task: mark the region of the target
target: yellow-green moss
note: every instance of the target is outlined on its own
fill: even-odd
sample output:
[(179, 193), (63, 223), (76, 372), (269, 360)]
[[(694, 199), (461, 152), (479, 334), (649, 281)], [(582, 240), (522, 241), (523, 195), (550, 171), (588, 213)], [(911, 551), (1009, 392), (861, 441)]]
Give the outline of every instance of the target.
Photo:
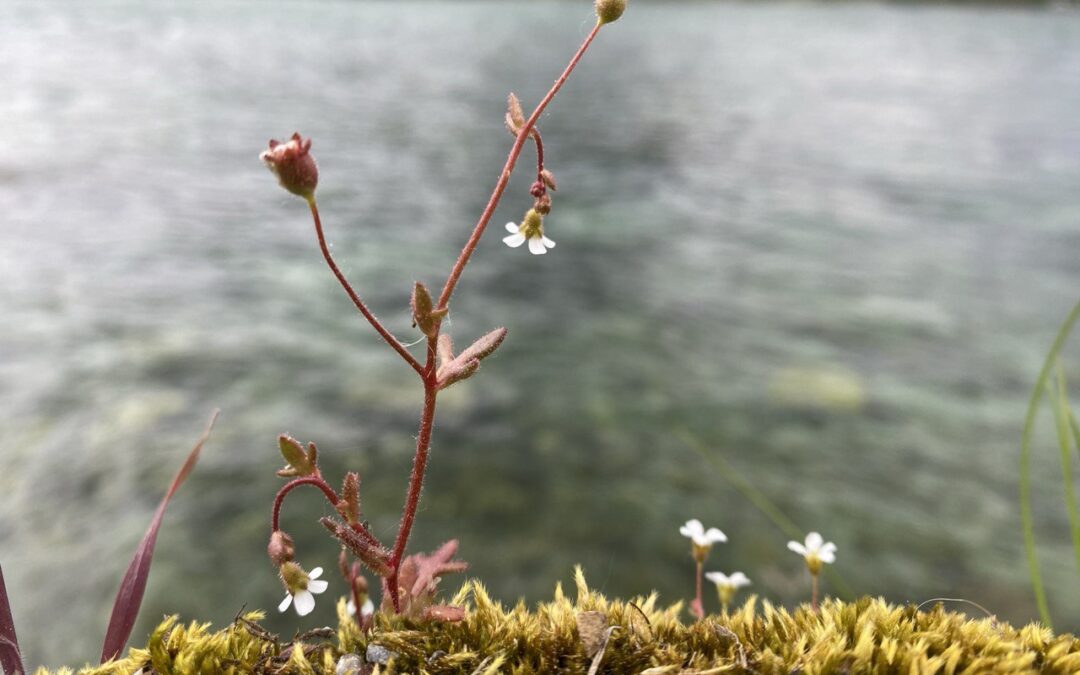
[[(459, 623), (419, 625), (395, 616), (378, 616), (373, 634), (364, 637), (345, 614), (344, 599), (338, 605), (340, 625), (336, 634), (311, 635), (294, 645), (280, 643), (257, 627), (260, 613), (251, 613), (216, 633), (206, 624), (181, 625), (172, 617), (154, 630), (145, 649), (132, 649), (124, 660), (78, 671), (80, 675), (132, 675), (146, 666), (147, 672), (182, 675), (202, 673), (332, 674), (338, 657), (349, 652), (364, 654), (369, 643), (380, 645), (398, 656), (372, 672), (379, 675), (460, 673), (470, 675), (565, 673), (585, 675), (592, 664), (578, 630), (579, 612), (599, 612), (614, 629), (599, 657), (598, 673), (665, 675), (722, 673), (803, 674), (847, 673), (960, 674), (991, 673), (1080, 673), (1080, 640), (1070, 635), (1055, 636), (1037, 623), (1018, 629), (989, 618), (975, 619), (937, 607), (925, 612), (866, 597), (851, 603), (827, 600), (816, 615), (805, 605), (792, 611), (750, 598), (742, 607), (726, 616), (712, 616), (698, 623), (684, 623), (682, 603), (658, 609), (656, 595), (630, 601), (610, 600), (588, 589), (579, 570), (575, 602), (557, 586), (554, 599), (530, 611), (522, 602), (508, 609), (493, 601), (479, 582), (467, 582), (452, 602), (469, 608), (467, 619)], [(56, 674), (73, 675), (69, 669)]]

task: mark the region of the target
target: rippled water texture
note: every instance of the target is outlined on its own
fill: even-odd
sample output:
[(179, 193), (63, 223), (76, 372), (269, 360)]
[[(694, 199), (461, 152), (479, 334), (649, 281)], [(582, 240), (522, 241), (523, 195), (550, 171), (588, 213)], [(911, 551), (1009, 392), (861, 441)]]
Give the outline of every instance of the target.
[[(516, 177), (455, 298), (450, 327), (460, 343), (498, 324), (510, 327), (508, 342), (477, 377), (442, 398), (430, 473), (413, 549), (460, 536), (462, 554), (498, 597), (539, 599), (579, 561), (595, 585), (614, 595), (659, 591), (672, 602), (692, 591), (691, 560), (676, 527), (690, 516), (727, 531), (708, 568), (745, 571), (763, 596), (788, 603), (806, 599), (808, 582), (782, 534), (725, 480), (721, 461), (779, 505), (801, 528), (821, 530), (840, 546), (836, 570), (855, 591), (915, 602), (942, 595), (971, 598), (1014, 622), (1034, 618), (1018, 527), (1015, 473), (1023, 406), (1044, 352), (1080, 286), (1080, 13), (968, 8), (632, 2), (625, 18), (605, 31), (541, 124), (560, 188), (547, 230), (559, 247), (542, 259), (501, 245), (501, 223), (519, 218), (529, 203), (527, 174)], [(255, 157), (272, 135), (311, 134), (322, 172), (320, 198), (334, 251), (369, 303), (403, 339), (412, 339), (406, 297), (415, 278), (438, 286), (485, 201), (511, 142), (501, 125), (507, 91), (536, 102), (590, 27), (590, 2), (410, 3), (3, 3), (0, 7), (0, 311), (0, 556), (31, 663), (80, 662), (97, 654), (117, 580), (171, 474), (215, 406), (224, 411), (201, 464), (167, 515), (138, 636), (165, 612), (226, 623), (242, 607), (276, 607), (282, 591), (264, 554), (279, 432), (317, 441), (335, 481), (347, 467), (362, 471), (366, 516), (384, 538), (394, 533), (409, 467), (419, 399), (412, 375), (361, 322), (319, 259), (303, 203), (279, 189)], [(1059, 629), (1080, 624), (1080, 583), (1069, 552), (1056, 451), (1044, 435), (1036, 466), (1039, 535)], [(331, 567), (338, 551), (313, 520), (328, 509), (302, 494), (286, 510), (304, 564)], [(309, 620), (273, 617), (283, 634), (332, 620), (332, 603), (323, 601)], [(683, 441), (687, 433), (702, 440), (704, 457)]]

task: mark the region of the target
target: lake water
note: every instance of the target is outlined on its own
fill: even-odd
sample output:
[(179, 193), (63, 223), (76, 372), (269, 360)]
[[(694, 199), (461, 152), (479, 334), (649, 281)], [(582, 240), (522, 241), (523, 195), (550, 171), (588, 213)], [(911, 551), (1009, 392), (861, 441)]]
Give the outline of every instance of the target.
[[(746, 571), (762, 596), (791, 604), (806, 598), (808, 582), (786, 539), (724, 476), (747, 480), (804, 529), (819, 529), (840, 547), (835, 570), (853, 591), (916, 603), (936, 596), (969, 597), (1015, 623), (1035, 617), (1018, 525), (1016, 470), (1024, 403), (1048, 345), (1080, 287), (1080, 12), (1057, 10), (873, 5), (632, 3), (624, 19), (605, 30), (540, 124), (559, 189), (546, 228), (559, 247), (542, 258), (503, 246), (500, 226), (528, 208), (530, 150), (456, 294), (449, 326), (460, 344), (497, 324), (510, 327), (509, 339), (478, 376), (441, 397), (429, 478), (411, 549), (459, 536), (462, 555), (499, 598), (543, 599), (582, 562), (592, 585), (624, 597), (656, 589), (670, 602), (692, 591), (691, 561), (677, 526), (692, 516), (722, 528), (731, 540), (714, 550), (709, 569)], [(270, 137), (310, 134), (321, 169), (320, 201), (333, 250), (359, 290), (399, 336), (412, 340), (406, 299), (413, 280), (440, 285), (490, 191), (511, 141), (501, 126), (507, 92), (538, 101), (591, 26), (590, 2), (3, 3), (0, 7), (0, 214), (0, 422), (0, 558), (30, 663), (77, 663), (97, 655), (117, 581), (169, 478), (215, 406), (222, 417), (196, 471), (167, 514), (136, 640), (167, 611), (225, 624), (244, 606), (274, 609), (282, 591), (264, 554), (279, 432), (318, 442), (332, 481), (348, 468), (362, 471), (365, 514), (381, 537), (393, 536), (408, 473), (419, 400), (415, 379), (354, 313), (319, 257), (303, 203), (280, 190), (256, 158)], [(1037, 512), (1043, 560), (1059, 630), (1080, 626), (1080, 579), (1071, 559), (1056, 452), (1047, 433), (1036, 450)], [(328, 508), (299, 493), (284, 516), (305, 565), (332, 568), (337, 550), (314, 520)], [(270, 626), (283, 633), (332, 621), (332, 603), (323, 601), (312, 618), (272, 617)]]

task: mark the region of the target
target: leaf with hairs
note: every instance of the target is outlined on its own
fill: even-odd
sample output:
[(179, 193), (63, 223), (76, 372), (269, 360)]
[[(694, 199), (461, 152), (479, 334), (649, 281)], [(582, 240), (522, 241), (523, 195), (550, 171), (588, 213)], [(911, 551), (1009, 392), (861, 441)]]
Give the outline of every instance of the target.
[(158, 507), (123, 577), (117, 593), (103, 645), (101, 662), (104, 663), (119, 656), (129, 638), (139, 611), (145, 590), (157, 536), (165, 511), (171, 498), (193, 469), (203, 446), (207, 440), (218, 414), (215, 410), (202, 436), (193, 447), (184, 463), (174, 477), (172, 483)]
[(21, 653), (18, 643), (12, 614), (1, 567), (0, 568), (0, 670), (11, 675), (20, 675), (26, 671), (23, 667)]

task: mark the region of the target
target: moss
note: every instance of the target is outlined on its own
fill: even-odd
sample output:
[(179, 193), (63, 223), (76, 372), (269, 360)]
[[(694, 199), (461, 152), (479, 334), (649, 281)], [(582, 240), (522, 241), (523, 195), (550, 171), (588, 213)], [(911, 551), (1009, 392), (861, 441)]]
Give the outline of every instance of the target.
[(172, 616), (152, 632), (146, 649), (132, 649), (124, 660), (78, 671), (80, 675), (131, 675), (146, 667), (148, 672), (184, 675), (200, 673), (333, 673), (338, 658), (345, 653), (365, 653), (370, 642), (397, 654), (387, 665), (373, 667), (372, 675), (407, 673), (515, 674), (564, 673), (585, 675), (598, 658), (598, 673), (637, 673), (648, 675), (727, 673), (918, 673), (1080, 673), (1080, 638), (1054, 634), (1036, 623), (1017, 629), (991, 618), (973, 619), (939, 606), (925, 612), (867, 597), (853, 602), (826, 601), (818, 614), (803, 606), (791, 611), (751, 597), (741, 608), (725, 616), (711, 616), (698, 623), (683, 623), (683, 603), (658, 608), (656, 595), (630, 601), (610, 600), (589, 589), (578, 571), (576, 600), (570, 600), (558, 586), (553, 600), (530, 610), (521, 602), (509, 609), (492, 600), (479, 582), (467, 582), (452, 602), (469, 608), (465, 621), (421, 625), (400, 617), (379, 615), (372, 635), (363, 636), (345, 613), (344, 599), (338, 603), (339, 628), (300, 636), (294, 644), (283, 643), (257, 626), (262, 614), (249, 613), (216, 633), (206, 624), (182, 625)]

